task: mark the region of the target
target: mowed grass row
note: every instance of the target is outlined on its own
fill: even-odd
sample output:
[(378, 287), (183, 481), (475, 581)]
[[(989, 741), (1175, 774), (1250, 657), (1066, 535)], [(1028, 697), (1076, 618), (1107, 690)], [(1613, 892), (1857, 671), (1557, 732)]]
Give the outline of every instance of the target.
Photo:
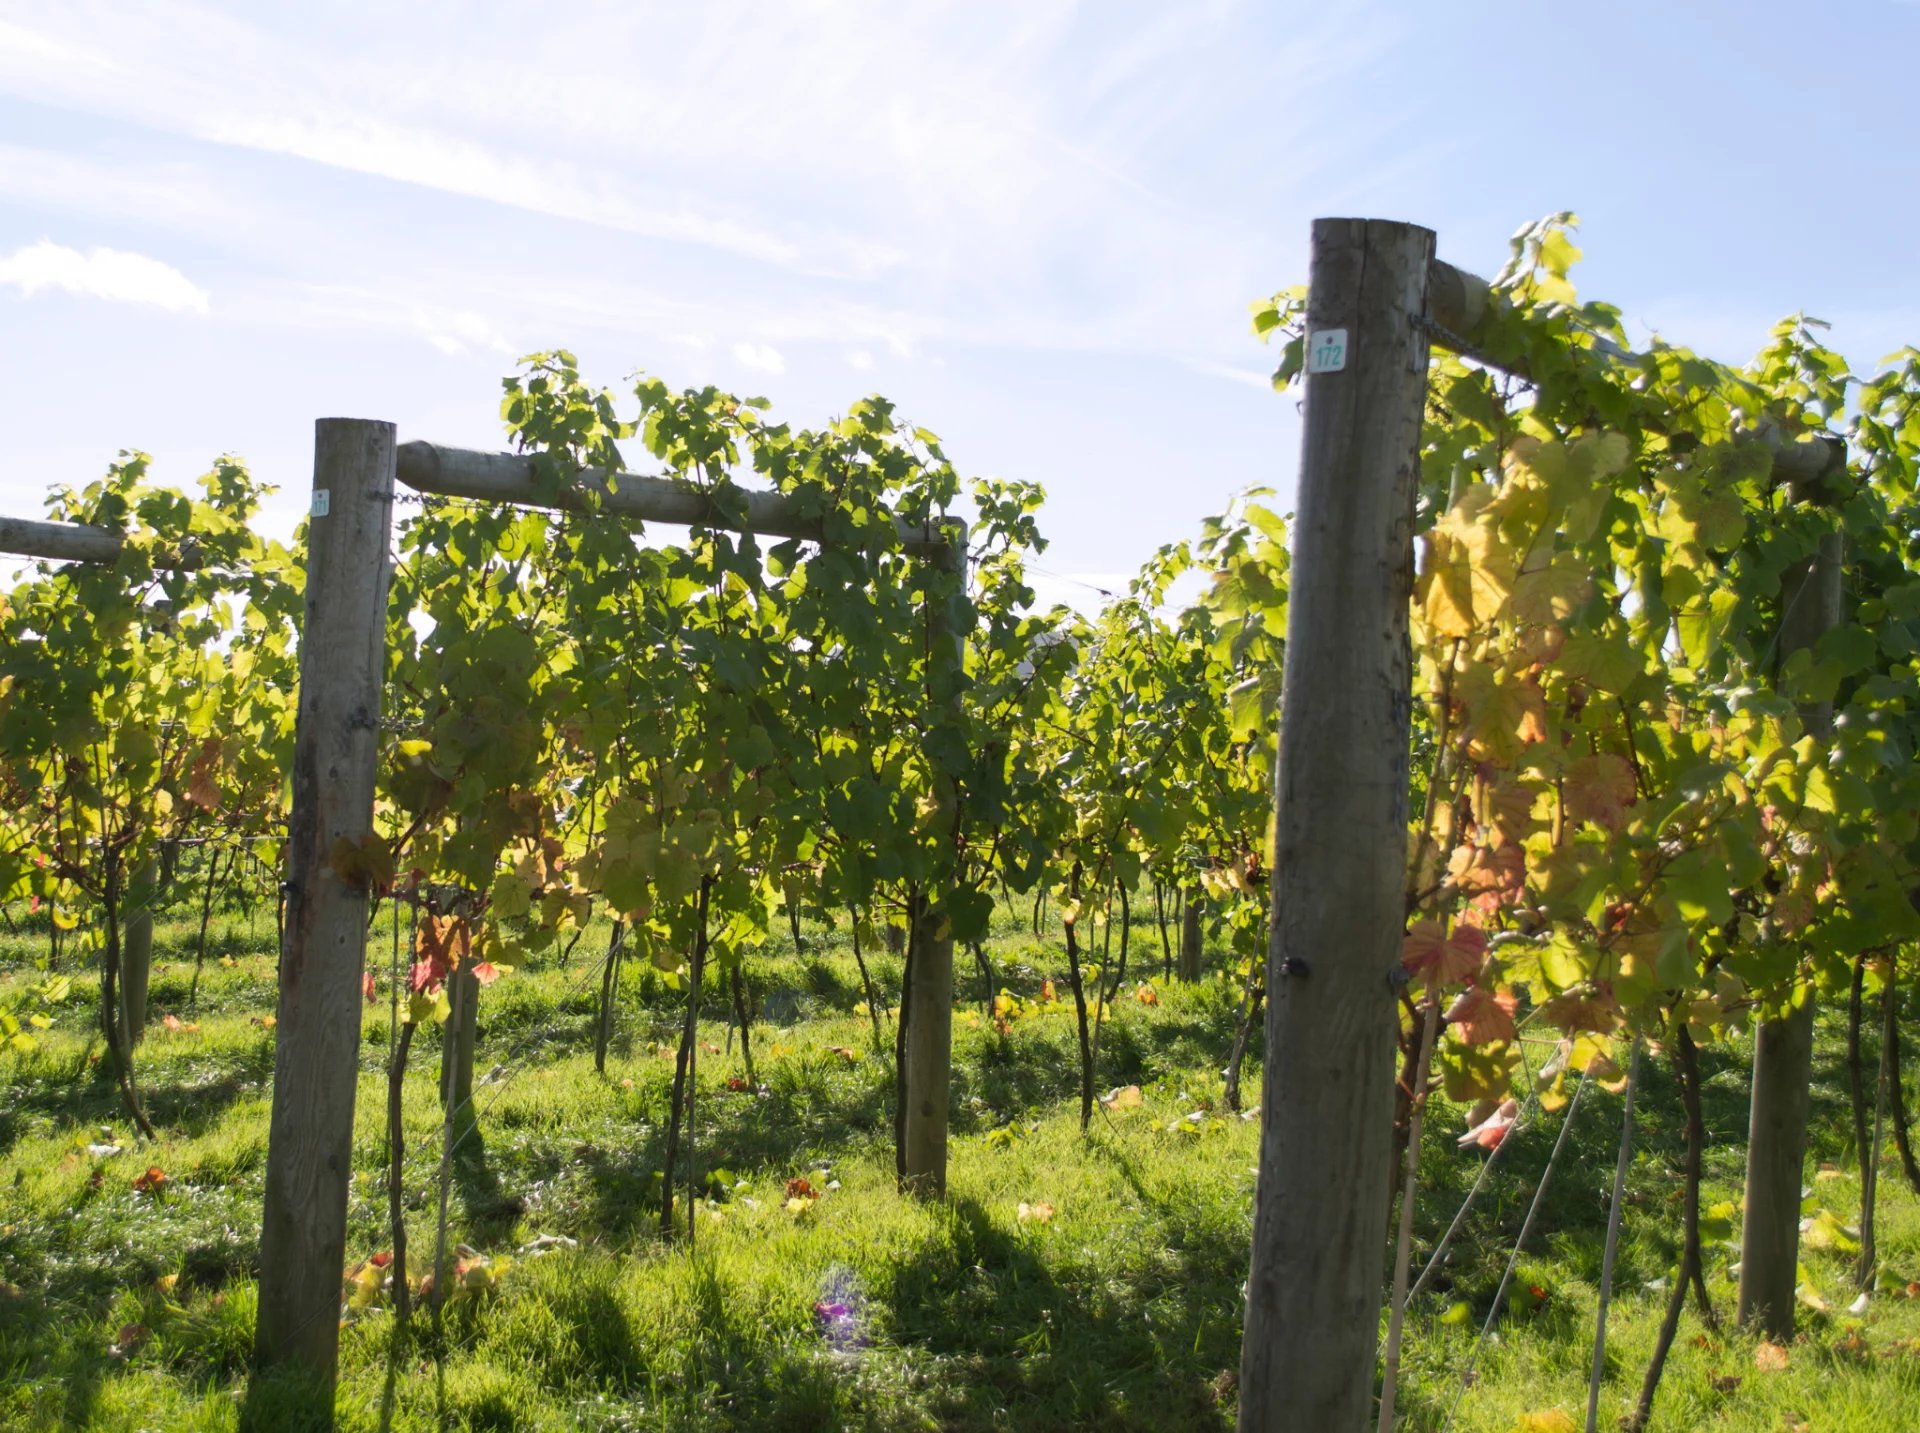
[[(805, 957), (781, 939), (750, 964), (757, 1082), (750, 1084), (715, 990), (703, 1021), (695, 1114), (695, 1238), (660, 1239), (657, 1220), (668, 1091), (684, 999), (653, 971), (626, 966), (606, 1074), (590, 1057), (604, 929), (589, 930), (563, 969), (548, 955), (484, 991), (478, 1061), (480, 1132), (454, 1159), (448, 1241), (504, 1261), (493, 1289), (451, 1307), (439, 1338), (418, 1314), (410, 1340), (377, 1308), (343, 1330), (338, 1423), (348, 1429), (1225, 1428), (1231, 1425), (1259, 1125), (1217, 1107), (1238, 992), (1224, 972), (1193, 988), (1161, 981), (1159, 939), (1149, 915), (1133, 929), (1131, 973), (1101, 1032), (1101, 1085), (1142, 1087), (1079, 1133), (1077, 1049), (1060, 945), (1006, 910), (989, 947), (1000, 983), (1023, 1000), (1004, 1033), (983, 1013), (979, 978), (961, 954), (950, 1199), (930, 1206), (893, 1190), (890, 1024), (877, 1040), (843, 939), (809, 923)], [(247, 1384), (273, 1039), (272, 921), (221, 915), (194, 1009), (186, 1003), (197, 920), (162, 923), (140, 1082), (164, 1139), (137, 1146), (97, 1056), (88, 990), (76, 990), (36, 1053), (0, 1059), (0, 1426), (25, 1428), (233, 1428)], [(1690, 1309), (1663, 1385), (1655, 1427), (1842, 1430), (1920, 1427), (1919, 1207), (1891, 1164), (1882, 1183), (1883, 1290), (1852, 1318), (1845, 1228), (1858, 1209), (1836, 1045), (1827, 1039), (1819, 1072), (1810, 1203), (1809, 1290), (1802, 1340), (1764, 1370), (1744, 1335), (1705, 1336)], [(1515, 1282), (1518, 1297), (1483, 1347), (1452, 1427), (1494, 1431), (1581, 1421), (1620, 1099), (1595, 1089), (1581, 1107)], [(1564, 1111), (1513, 1136), (1450, 1262), (1411, 1316), (1400, 1405), (1410, 1428), (1442, 1426)], [(1648, 1061), (1610, 1339), (1605, 1426), (1631, 1405), (1652, 1344), (1678, 1233), (1679, 1104), (1666, 1070)], [(366, 1006), (348, 1259), (387, 1251), (385, 1114), (390, 928), (375, 928), (376, 999)], [(408, 1235), (413, 1276), (432, 1268), (440, 1162), (437, 1034), (417, 1043), (406, 1094)], [(1746, 1120), (1744, 1054), (1708, 1051), (1709, 1206), (1737, 1199)], [(1454, 1149), (1460, 1113), (1441, 1106), (1429, 1124), (1415, 1258), (1430, 1252), (1486, 1155)], [(268, 1426), (300, 1427), (312, 1412), (292, 1386), (254, 1390)], [(44, 936), (0, 936), (0, 978), (22, 979)], [(1730, 1318), (1732, 1251), (1710, 1250), (1714, 1294)], [(898, 963), (869, 951), (868, 963), (891, 1004)], [(160, 1189), (134, 1187), (152, 1166), (166, 1175)], [(794, 1178), (819, 1196), (790, 1208)]]

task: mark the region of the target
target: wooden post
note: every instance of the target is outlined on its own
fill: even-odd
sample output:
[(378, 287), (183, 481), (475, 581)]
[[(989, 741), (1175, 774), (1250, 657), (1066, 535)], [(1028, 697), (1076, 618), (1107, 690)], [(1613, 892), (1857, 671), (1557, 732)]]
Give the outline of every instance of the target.
[[(953, 941), (949, 922), (929, 904), (914, 915), (918, 923), (912, 943), (912, 973), (901, 1016), (907, 1023), (904, 1089), (906, 1108), (902, 1129), (902, 1183), (912, 1193), (929, 1198), (945, 1197), (951, 1070), (951, 1041), (954, 988)], [(931, 602), (929, 615), (930, 687), (948, 687), (948, 704), (959, 705), (965, 641), (942, 602)], [(966, 580), (966, 528), (951, 524), (946, 545), (932, 555), (931, 566)], [(950, 828), (957, 815), (957, 795), (951, 778), (939, 774), (934, 787), (945, 828)]]
[(335, 1374), (353, 1121), (359, 1068), (363, 965), (369, 895), (363, 884), (341, 877), (330, 860), (337, 843), (370, 843), (380, 720), (396, 442), (393, 424), (351, 419), (320, 419), (317, 428), (288, 840), (286, 929), (281, 956), (274, 1077), (262, 1231), (255, 1366), (300, 1365), (331, 1390)]
[(1422, 227), (1385, 221), (1319, 220), (1313, 226), (1307, 322), (1308, 370), (1275, 791), (1277, 836), (1268, 967), (1262, 1140), (1240, 1382), (1241, 1433), (1355, 1433), (1371, 1423), (1391, 1181), (1396, 994), (1393, 982), (1403, 934), (1411, 695), (1409, 616), (1413, 571), (1411, 536), (1428, 355), (1424, 315), (1434, 235)]
[(476, 1120), (472, 1099), (479, 985), (469, 957), (449, 974), (447, 981), (450, 1004), (449, 1018), (442, 1029), (441, 1098), (459, 1135), (464, 1136)]
[(124, 1037), (129, 1048), (141, 1040), (146, 1022), (151, 969), (153, 924), (152, 905), (157, 898), (159, 885), (156, 859), (150, 855), (143, 858), (136, 870), (126, 896), (121, 953), (121, 1002)]
[[(1809, 1111), (1815, 1003), (1810, 989), (1801, 1002), (1781, 1017), (1761, 1020), (1756, 1025), (1737, 1317), (1774, 1340), (1785, 1341), (1793, 1337), (1798, 1279), (1798, 1241)], [(1783, 614), (1776, 644), (1779, 662), (1814, 643), (1841, 620), (1843, 548), (1839, 532), (1822, 537), (1818, 552), (1789, 578), (1783, 589)], [(1800, 708), (1807, 731), (1823, 738), (1832, 734), (1832, 707), (1828, 702)]]
[(1179, 958), (1179, 976), (1183, 982), (1194, 982), (1200, 978), (1203, 949), (1204, 896), (1199, 886), (1182, 893), (1182, 919)]

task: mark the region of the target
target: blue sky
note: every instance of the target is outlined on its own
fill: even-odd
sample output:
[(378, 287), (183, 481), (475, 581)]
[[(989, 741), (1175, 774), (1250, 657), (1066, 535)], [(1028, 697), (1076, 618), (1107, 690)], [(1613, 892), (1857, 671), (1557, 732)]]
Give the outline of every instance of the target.
[(328, 414), (393, 419), (404, 437), (498, 447), (498, 377), (530, 348), (572, 346), (591, 376), (612, 383), (633, 369), (769, 395), (779, 416), (813, 424), (875, 390), (942, 435), (960, 467), (1045, 484), (1048, 596), (1083, 598), (1255, 482), (1291, 489), (1298, 436), (1294, 406), (1264, 384), (1271, 355), (1248, 332), (1248, 300), (1303, 277), (1309, 221), (1333, 213), (1410, 219), (1436, 228), (1443, 257), (1490, 274), (1519, 223), (1563, 207), (1583, 216), (1582, 292), (1623, 304), (1634, 327), (1737, 361), (1780, 314), (1801, 308), (1834, 322), (1834, 342), (1860, 366), (1920, 334), (1920, 3), (1838, 0), (1831, 4), (1596, 4), (980, 3), (573, 4), (0, 3), (0, 513), (36, 515), (49, 482), (85, 482), (125, 445), (153, 451), (161, 478), (184, 483), (229, 449), (284, 487), (268, 525), (284, 533), (308, 486), (312, 419)]

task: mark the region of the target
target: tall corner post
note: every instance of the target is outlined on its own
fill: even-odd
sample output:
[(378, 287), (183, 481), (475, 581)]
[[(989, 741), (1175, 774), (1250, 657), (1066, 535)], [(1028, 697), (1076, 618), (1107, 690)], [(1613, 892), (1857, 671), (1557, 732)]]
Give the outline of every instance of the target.
[[(913, 972), (903, 1016), (907, 1022), (904, 1092), (907, 1107), (902, 1125), (902, 1184), (908, 1191), (926, 1198), (942, 1199), (946, 1193), (954, 978), (954, 942), (943, 912), (929, 903), (920, 910), (912, 947)], [(944, 679), (938, 662), (931, 665), (930, 688), (951, 684), (945, 695), (929, 694), (955, 708), (962, 702), (966, 637), (943, 603), (929, 606), (929, 651), (949, 650), (953, 663)], [(949, 523), (942, 531), (949, 540), (928, 559), (938, 571), (957, 574), (964, 586), (967, 569), (965, 524)], [(957, 817), (957, 795), (950, 777), (936, 776), (936, 796), (949, 822)]]
[(1404, 931), (1411, 687), (1409, 613), (1413, 576), (1412, 528), (1428, 357), (1426, 303), (1435, 234), (1412, 224), (1329, 218), (1313, 225), (1308, 301), (1304, 436), (1296, 506), (1278, 761), (1261, 1148), (1240, 1382), (1241, 1433), (1352, 1433), (1371, 1426), (1390, 1199), (1396, 998), (1392, 982)]
[[(1782, 1342), (1794, 1336), (1802, 1194), (1809, 1119), (1815, 1008), (1811, 990), (1801, 1002), (1781, 1016), (1756, 1021), (1737, 1319)], [(1825, 632), (1840, 624), (1843, 600), (1843, 540), (1838, 530), (1823, 535), (1817, 552), (1789, 575), (1783, 593), (1783, 613), (1775, 645), (1780, 665), (1796, 652), (1814, 646)], [(1833, 732), (1832, 703), (1803, 705), (1799, 711), (1808, 731), (1824, 738)]]
[(303, 1368), (331, 1390), (335, 1377), (360, 1034), (368, 890), (337, 875), (329, 859), (336, 842), (370, 840), (380, 725), (396, 455), (396, 428), (387, 422), (323, 418), (316, 423), (315, 467), (310, 517), (286, 871), (286, 918), (280, 965), (274, 1080), (266, 1174), (255, 1356), (258, 1368)]

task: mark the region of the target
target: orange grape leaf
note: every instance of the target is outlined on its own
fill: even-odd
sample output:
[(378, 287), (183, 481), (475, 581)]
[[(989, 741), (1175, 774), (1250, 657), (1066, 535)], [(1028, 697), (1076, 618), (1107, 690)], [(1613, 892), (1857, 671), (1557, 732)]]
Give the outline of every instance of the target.
[(1475, 986), (1463, 991), (1446, 1010), (1445, 1019), (1459, 1039), (1468, 1045), (1485, 1045), (1513, 1039), (1516, 1033), (1514, 1014), (1518, 998), (1509, 991), (1494, 991)]
[(1482, 898), (1481, 908), (1495, 907), (1522, 889), (1526, 872), (1525, 855), (1517, 846), (1506, 843), (1497, 848), (1466, 845), (1456, 848), (1449, 860), (1448, 877), (1462, 893)]
[(1031, 1203), (1023, 1201), (1018, 1205), (1017, 1214), (1018, 1222), (1046, 1224), (1051, 1222), (1056, 1212), (1055, 1208), (1050, 1202), (1040, 1201)]
[(1474, 925), (1456, 924), (1449, 934), (1438, 921), (1423, 919), (1412, 924), (1403, 940), (1402, 964), (1412, 974), (1428, 974), (1431, 982), (1437, 985), (1457, 983), (1476, 973), (1484, 963), (1488, 938), (1483, 930)]
[(1782, 1345), (1769, 1341), (1763, 1341), (1755, 1348), (1755, 1366), (1762, 1371), (1781, 1371), (1788, 1367), (1789, 1358), (1787, 1349)]

